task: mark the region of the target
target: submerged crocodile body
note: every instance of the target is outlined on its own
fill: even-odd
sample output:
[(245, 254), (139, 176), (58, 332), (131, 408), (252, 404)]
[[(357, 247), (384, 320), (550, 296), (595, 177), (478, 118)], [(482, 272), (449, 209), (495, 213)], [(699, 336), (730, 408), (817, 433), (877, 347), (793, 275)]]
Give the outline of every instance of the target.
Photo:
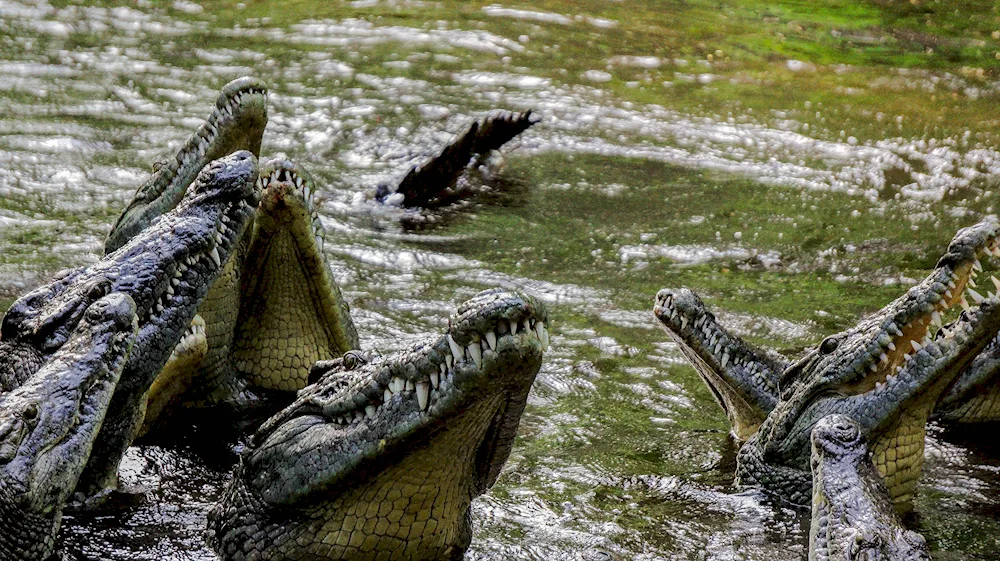
[(18, 299), (7, 312), (0, 327), (0, 376), (6, 389), (23, 385), (33, 374), (23, 364), (40, 364), (61, 348), (89, 305), (110, 292), (124, 293), (134, 300), (139, 318), (139, 332), (115, 392), (85, 473), (80, 478), (81, 491), (89, 497), (115, 485), (117, 465), (132, 439), (143, 414), (144, 398), (154, 379), (190, 325), (197, 308), (247, 224), (259, 197), (254, 183), (257, 176), (256, 158), (243, 150), (205, 166), (176, 209), (164, 215), (117, 250), (92, 265), (68, 272)]
[(548, 344), (545, 309), (531, 298), (496, 290), (483, 292), (460, 306), (444, 334), (387, 357), (371, 357), (355, 351), (338, 360), (318, 364), (312, 373), (317, 382), (299, 393), (298, 400), (263, 424), (242, 456), (234, 478), (209, 516), (208, 541), (225, 561), (259, 559), (335, 559), (460, 560), (471, 541), (470, 501), (487, 490), (495, 481), (511, 449), (527, 395)]
[(67, 339), (43, 366), (15, 389), (0, 396), (0, 525), (0, 559), (24, 561), (44, 560), (53, 554), (64, 507), (74, 490), (89, 457), (138, 330), (135, 304), (128, 296), (116, 293), (102, 298), (88, 307)]
[(886, 488), (879, 476), (869, 455), (868, 442), (860, 426), (847, 416), (834, 414), (821, 419), (812, 430), (812, 448), (811, 463), (813, 483), (809, 554), (809, 561), (931, 561), (925, 540), (917, 533), (906, 530), (893, 506)]
[[(926, 423), (934, 406), (961, 369), (965, 368), (1000, 330), (1000, 306), (995, 299), (983, 299), (968, 286), (981, 256), (996, 251), (1000, 224), (984, 222), (958, 232), (931, 275), (885, 308), (847, 331), (829, 337), (782, 373), (780, 399), (754, 435), (742, 446), (737, 456), (737, 483), (761, 487), (795, 504), (807, 504), (812, 490), (809, 472), (809, 433), (818, 420), (831, 413), (847, 414), (856, 420), (872, 444), (873, 459), (898, 509), (904, 510), (910, 507), (915, 486), (922, 468)], [(978, 302), (953, 323), (941, 328), (934, 340), (929, 336), (929, 327), (940, 323), (940, 314), (964, 300), (963, 291)]]

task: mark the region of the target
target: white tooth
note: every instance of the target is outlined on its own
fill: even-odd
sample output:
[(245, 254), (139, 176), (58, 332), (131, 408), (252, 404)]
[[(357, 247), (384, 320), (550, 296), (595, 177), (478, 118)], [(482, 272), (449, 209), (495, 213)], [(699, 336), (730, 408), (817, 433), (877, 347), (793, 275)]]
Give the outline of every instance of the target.
[(942, 319), (940, 315), (937, 311), (933, 311), (931, 315), (932, 322), (934, 325), (939, 327), (942, 326)]
[(929, 345), (931, 341), (930, 337), (927, 335), (925, 335), (921, 342), (922, 346), (925, 347)]
[(495, 332), (491, 331), (486, 334), (485, 338), (489, 349), (496, 350), (497, 342), (497, 337)]
[(880, 362), (884, 362), (888, 361), (888, 357), (886, 353), (885, 354), (884, 352), (880, 354)]
[[(304, 189), (304, 199), (309, 200), (311, 196), (310, 188), (306, 187)], [(299, 182), (301, 185), (301, 180)]]
[(896, 349), (896, 347), (894, 343), (890, 341), (887, 346), (891, 351), (895, 351)]
[(885, 384), (881, 381), (877, 381), (875, 385), (877, 390), (881, 390), (884, 386)]
[(530, 332), (531, 331), (531, 327), (529, 321), (529, 319), (524, 319), (521, 326), (522, 330)]
[[(464, 355), (462, 349), (453, 338), (451, 334), (447, 334), (447, 339), (452, 353), (457, 361), (459, 359)], [(449, 367), (451, 366), (449, 363)]]
[(422, 381), (416, 384), (416, 392), (418, 403), (419, 410), (426, 410), (428, 405), (430, 388), (428, 382)]
[(550, 341), (549, 333), (546, 327), (543, 324), (542, 331), (542, 351), (545, 352), (549, 351)]
[(383, 398), (383, 402), (389, 402), (393, 394), (391, 390), (387, 388), (384, 391)]
[(535, 331), (537, 336), (541, 341), (543, 338), (543, 333), (545, 329), (543, 322), (539, 321), (535, 323)]
[(355, 420), (361, 421), (360, 420), (364, 419), (365, 415), (365, 414), (360, 411), (355, 411), (354, 414)]
[(169, 295), (173, 296), (174, 294), (174, 287), (172, 283), (167, 285), (166, 292)]
[(960, 301), (961, 307), (962, 305), (963, 310), (967, 311), (971, 310), (971, 306), (968, 304), (967, 300), (963, 297)]
[(163, 305), (159, 302), (157, 302), (156, 307), (156, 309), (158, 313), (162, 313), (164, 310), (164, 309)]
[(921, 344), (914, 340), (909, 341), (915, 352), (921, 350)]
[(949, 280), (947, 284), (948, 287), (952, 289), (958, 288), (957, 287), (957, 285), (951, 280)]
[(390, 384), (390, 388), (393, 394), (399, 393), (404, 390), (405, 384), (404, 380), (398, 377), (394, 377)]
[(997, 277), (991, 275), (991, 280), (998, 291), (1000, 291), (1000, 279), (997, 279)]
[(474, 342), (469, 344), (466, 348), (477, 367), (478, 368), (482, 368), (482, 353), (480, 343)]
[(448, 370), (452, 369), (454, 365), (454, 357), (451, 353), (445, 356)]
[(979, 260), (980, 259), (975, 259), (973, 263), (973, 269), (976, 271), (983, 271), (983, 268)]
[(406, 380), (405, 383), (405, 388), (404, 386), (405, 391), (414, 391), (415, 387), (414, 383), (410, 380)]
[(912, 357), (912, 355), (908, 353), (904, 353), (904, 362), (907, 361), (909, 361)]
[(722, 368), (726, 367), (729, 361), (730, 357), (728, 353), (727, 351), (727, 353), (723, 353), (721, 364)]
[(179, 286), (180, 282), (180, 279), (176, 277), (175, 276), (172, 280), (171, 278), (171, 285), (177, 287), (175, 286)]
[(365, 409), (365, 413), (367, 417), (371, 418), (375, 416), (376, 411), (376, 407), (372, 405), (368, 405)]
[(971, 276), (966, 283), (971, 287), (974, 288), (978, 286), (975, 282)]
[[(439, 372), (432, 372), (429, 377), (432, 389), (437, 389), (439, 386)], [(443, 364), (442, 367), (443, 369)]]
[(945, 296), (949, 299), (951, 299), (953, 298), (953, 294), (951, 290), (946, 290), (945, 292)]
[(680, 321), (682, 329), (685, 329), (688, 322), (687, 318), (683, 316), (680, 319)]
[(876, 364), (873, 362), (874, 363), (870, 363), (869, 368), (872, 372), (877, 372), (878, 368)]
[(518, 322), (514, 321), (510, 321), (510, 330), (512, 335), (516, 335), (518, 328)]
[(216, 267), (221, 267), (221, 259), (217, 247), (213, 247), (209, 255), (214, 263), (215, 263)]
[(972, 297), (974, 302), (977, 304), (981, 303), (984, 299), (985, 298), (975, 291), (972, 289), (970, 287), (967, 291), (971, 297)]
[(225, 239), (222, 233), (220, 232), (216, 232), (215, 237), (217, 243), (221, 245), (225, 243)]

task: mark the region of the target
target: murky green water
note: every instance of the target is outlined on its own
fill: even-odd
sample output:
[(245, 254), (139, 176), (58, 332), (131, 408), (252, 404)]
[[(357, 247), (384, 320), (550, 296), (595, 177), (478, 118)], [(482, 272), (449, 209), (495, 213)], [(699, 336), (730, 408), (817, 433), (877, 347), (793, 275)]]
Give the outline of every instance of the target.
[[(221, 84), (246, 73), (263, 77), (271, 86), (271, 111), (262, 156), (284, 153), (306, 165), (321, 182), (328, 251), (366, 346), (389, 351), (444, 323), (453, 306), (481, 289), (497, 285), (532, 292), (548, 303), (553, 321), (553, 345), (532, 394), (518, 444), (497, 487), (473, 506), (477, 529), (469, 559), (571, 559), (599, 549), (622, 559), (803, 559), (808, 527), (802, 514), (732, 489), (734, 453), (725, 420), (708, 391), (650, 317), (652, 297), (662, 286), (688, 286), (701, 293), (742, 336), (793, 352), (883, 305), (931, 267), (954, 231), (998, 209), (999, 127), (1000, 18), (992, 2), (737, 2), (541, 2), (504, 5), (446, 1), (260, 2), (17, 3), (0, 2), (0, 306), (62, 268), (95, 261), (112, 220), (157, 159), (168, 157), (207, 114)], [(193, 447), (133, 450), (122, 470), (125, 483), (144, 494), (104, 516), (67, 519), (65, 533), (67, 559), (212, 559), (201, 538), (205, 513), (227, 477), (234, 452), (208, 453)], [(364, 194), (435, 150), (492, 107), (536, 110), (545, 120), (522, 137), (501, 182), (469, 208), (443, 212), (423, 226), (368, 202)], [(939, 559), (992, 559), (1000, 543), (999, 450), (987, 433), (933, 429), (912, 525), (926, 535)]]

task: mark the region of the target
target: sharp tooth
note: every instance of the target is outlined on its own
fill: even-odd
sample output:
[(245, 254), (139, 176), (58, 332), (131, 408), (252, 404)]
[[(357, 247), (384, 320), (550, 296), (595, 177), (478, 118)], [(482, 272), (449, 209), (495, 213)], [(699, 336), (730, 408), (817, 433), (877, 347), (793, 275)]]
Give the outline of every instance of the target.
[(995, 276), (991, 275), (991, 280), (998, 291), (1000, 291), (1000, 279), (999, 279)]
[(531, 327), (529, 321), (527, 318), (522, 321), (521, 329), (525, 331), (531, 331)]
[(907, 361), (909, 361), (912, 357), (912, 355), (908, 353), (904, 353), (904, 362)]
[(541, 338), (542, 346), (542, 351), (546, 353), (549, 349), (550, 344), (550, 340), (549, 333), (546, 327), (542, 323), (542, 340)]
[(728, 353), (727, 351), (727, 353), (723, 353), (721, 364), (722, 368), (726, 367), (729, 361), (730, 357)]
[(951, 290), (946, 290), (945, 293), (945, 295), (949, 300), (953, 298), (953, 294)]
[(391, 398), (393, 394), (391, 390), (387, 388), (384, 390), (383, 399), (383, 403), (388, 402)]
[(156, 307), (157, 314), (158, 313), (162, 313), (164, 309), (164, 307), (161, 302), (157, 302)]
[(518, 329), (518, 325), (519, 325), (517, 321), (510, 321), (510, 331), (512, 335), (516, 335)]
[(439, 372), (432, 372), (429, 377), (431, 386), (433, 389), (437, 389), (439, 386)]
[(681, 328), (684, 329), (685, 329), (688, 322), (688, 320), (683, 316), (680, 317)]
[(407, 391), (414, 391), (415, 387), (415, 386), (414, 382), (410, 380), (406, 380), (404, 390)]
[(225, 239), (222, 233), (223, 232), (216, 232), (215, 237), (217, 243), (221, 245), (225, 243)]
[(209, 255), (212, 260), (217, 267), (221, 267), (221, 259), (217, 247), (213, 247)]
[(405, 388), (405, 383), (403, 379), (398, 377), (394, 377), (390, 384), (390, 388), (393, 394), (401, 392)]
[(452, 369), (454, 365), (454, 356), (451, 354), (447, 354), (446, 357), (447, 369)]
[(497, 341), (497, 337), (495, 332), (491, 331), (486, 333), (485, 337), (489, 350), (496, 350)]
[(365, 409), (365, 413), (368, 418), (373, 418), (376, 412), (376, 407), (372, 405), (368, 405)]
[(942, 326), (942, 319), (940, 315), (937, 311), (933, 311), (931, 315), (932, 322), (934, 325), (939, 327)]
[(480, 343), (474, 342), (469, 344), (466, 348), (477, 367), (478, 368), (482, 369), (482, 353)]
[(167, 285), (166, 292), (168, 295), (173, 296), (174, 294), (174, 287), (172, 283)]
[(968, 285), (973, 288), (977, 287), (977, 285), (973, 279), (974, 278), (970, 277), (967, 282)]
[(869, 369), (873, 372), (877, 372), (878, 370), (876, 363), (872, 362), (871, 364), (870, 362)]
[(921, 344), (914, 340), (909, 341), (915, 352), (921, 350)]
[(957, 286), (952, 280), (949, 280), (947, 284), (947, 285), (950, 289), (954, 289), (958, 287)]
[(975, 259), (973, 263), (973, 269), (976, 271), (983, 271), (983, 268), (979, 260), (980, 259)]
[(426, 410), (428, 405), (430, 388), (428, 382), (423, 381), (416, 383), (416, 392), (419, 410)]
[(462, 349), (453, 338), (451, 334), (447, 334), (447, 339), (452, 353), (455, 357), (456, 361), (464, 355)]
[(902, 332), (895, 323), (893, 323), (888, 326), (888, 330), (896, 336), (902, 336)]
[(172, 279), (170, 284), (175, 287), (180, 285), (180, 278), (176, 277), (175, 277)]
[(971, 310), (971, 306), (968, 304), (967, 300), (963, 297), (960, 301), (961, 307), (962, 305), (963, 310), (967, 311)]
[(984, 299), (985, 298), (971, 288), (970, 288), (966, 290), (972, 298), (975, 303), (977, 304), (981, 303)]
[(884, 362), (888, 361), (888, 357), (886, 353), (884, 352), (880, 354), (880, 362)]

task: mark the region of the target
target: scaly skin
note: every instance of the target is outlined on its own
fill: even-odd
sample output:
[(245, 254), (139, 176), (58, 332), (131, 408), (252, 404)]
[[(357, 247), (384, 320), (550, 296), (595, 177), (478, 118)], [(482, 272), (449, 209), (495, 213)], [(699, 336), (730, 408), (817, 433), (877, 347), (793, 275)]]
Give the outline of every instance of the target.
[(1000, 357), (1000, 337), (994, 337), (980, 354), (959, 375), (957, 380), (939, 402), (934, 412), (935, 419), (951, 422), (960, 423), (995, 422), (1000, 420)]
[(265, 423), (253, 438), (220, 502), (210, 511), (208, 540), (224, 561), (258, 559), (384, 559), (405, 560), (461, 559), (471, 540), (469, 503), (493, 484), (509, 454), (526, 398), (548, 343), (545, 308), (531, 298), (492, 289), (461, 305), (446, 333), (388, 357), (366, 357), (355, 351), (339, 360), (318, 364), (313, 377), (320, 380), (299, 393), (297, 401)]
[(135, 304), (126, 294), (111, 294), (90, 305), (68, 338), (43, 366), (20, 386), (0, 397), (0, 526), (0, 559), (28, 561), (46, 559), (53, 554), (63, 510), (80, 477), (103, 422), (113, 393), (138, 330)]
[(905, 529), (870, 458), (867, 441), (860, 426), (847, 416), (834, 414), (821, 419), (812, 430), (812, 452), (811, 461), (813, 484), (809, 556), (809, 561), (931, 561), (925, 540), (917, 533)]
[(400, 206), (429, 208), (447, 205), (461, 198), (464, 193), (456, 187), (458, 180), (468, 169), (483, 165), (493, 168), (502, 168), (502, 158), (498, 151), (503, 145), (540, 120), (530, 110), (523, 113), (515, 113), (494, 109), (479, 121), (472, 123), (467, 131), (459, 136), (432, 159), (418, 166), (413, 166), (393, 190), (388, 184), (379, 185), (375, 198), (380, 202), (391, 202)]
[(359, 347), (358, 336), (346, 304), (333, 277), (323, 252), (324, 232), (311, 200), (316, 188), (307, 172), (289, 161), (277, 159), (262, 164), (258, 186), (263, 191), (254, 220), (244, 240), (200, 308), (199, 315), (204, 319), (206, 344), (202, 357), (200, 348), (185, 348), (180, 355), (187, 358), (183, 364), (172, 362), (165, 369), (171, 381), (156, 385), (148, 398), (157, 405), (148, 411), (146, 430), (155, 425), (158, 415), (185, 398), (187, 407), (202, 407), (225, 403), (237, 404), (250, 395), (247, 388), (293, 392), (306, 386), (309, 369), (317, 360), (327, 360)]
[[(116, 390), (87, 471), (81, 477), (81, 490), (88, 496), (114, 486), (117, 464), (132, 438), (142, 415), (145, 395), (154, 379), (189, 326), (202, 299), (248, 223), (259, 196), (255, 188), (257, 169), (256, 160), (249, 152), (241, 151), (206, 165), (177, 208), (161, 217), (122, 247), (93, 265), (72, 271), (22, 297), (11, 306), (3, 320), (4, 353), (0, 353), (0, 373), (17, 372), (23, 356), (33, 360), (38, 353), (19, 353), (39, 340), (55, 345), (73, 327), (81, 314), (76, 312), (109, 291), (127, 294), (136, 302), (139, 319), (139, 335)], [(54, 347), (43, 348), (41, 354), (54, 352)], [(21, 367), (18, 378), (26, 379)]]
[[(958, 231), (932, 275), (874, 316), (843, 333), (826, 338), (822, 344), (786, 370), (779, 384), (783, 391), (779, 402), (754, 436), (740, 449), (737, 458), (737, 483), (758, 486), (792, 503), (807, 504), (811, 491), (809, 472), (809, 434), (815, 422), (830, 413), (844, 413), (857, 420), (872, 444), (873, 458), (899, 511), (910, 508), (914, 488), (922, 467), (925, 426), (934, 405), (962, 368), (966, 367), (1000, 329), (1000, 312), (995, 299), (984, 300), (967, 285), (980, 256), (995, 251), (999, 226), (991, 221)], [(927, 334), (929, 325), (940, 323), (940, 314), (951, 306), (964, 301), (962, 289), (980, 304), (964, 312), (962, 318), (944, 329), (934, 341)]]
[(203, 125), (190, 137), (174, 157), (158, 164), (153, 174), (137, 191), (129, 205), (119, 217), (108, 236), (105, 246), (105, 254), (115, 251), (152, 223), (154, 219), (176, 207), (183, 197), (186, 190), (204, 166), (210, 162), (240, 150), (246, 150), (259, 157), (263, 131), (267, 123), (267, 88), (263, 82), (255, 78), (243, 77), (226, 84), (217, 99), (215, 107)]
[(731, 333), (717, 322), (714, 315), (706, 309), (700, 298), (689, 289), (661, 289), (655, 299), (653, 312), (666, 332), (677, 344), (709, 388), (729, 419), (734, 437), (741, 444), (753, 435), (778, 401), (778, 378), (789, 365), (789, 361), (775, 352), (757, 348)]

